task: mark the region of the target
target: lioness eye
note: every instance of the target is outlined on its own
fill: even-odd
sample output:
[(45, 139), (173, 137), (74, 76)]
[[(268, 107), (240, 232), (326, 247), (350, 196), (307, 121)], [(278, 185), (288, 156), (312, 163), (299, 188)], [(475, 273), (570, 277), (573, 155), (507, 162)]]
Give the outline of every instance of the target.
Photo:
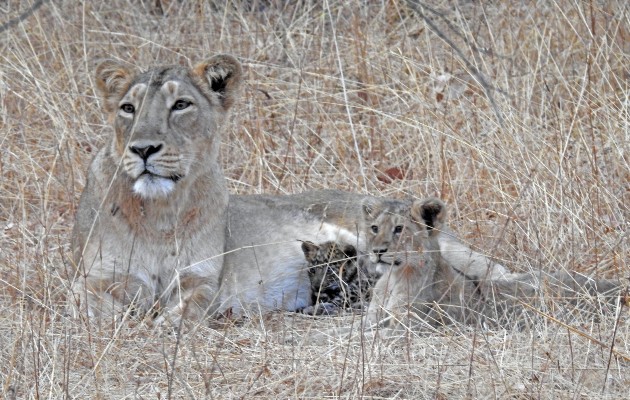
[(129, 114), (133, 114), (135, 112), (135, 108), (132, 104), (128, 103), (125, 103), (120, 106), (120, 109), (124, 112)]
[(379, 229), (378, 226), (374, 225), (373, 226), (372, 224), (371, 229), (373, 233), (378, 233)]
[(177, 100), (172, 107), (172, 110), (176, 111), (183, 110), (187, 108), (192, 104), (190, 101), (184, 100)]
[(402, 232), (403, 228), (403, 226), (399, 225), (394, 227), (394, 233), (398, 234)]

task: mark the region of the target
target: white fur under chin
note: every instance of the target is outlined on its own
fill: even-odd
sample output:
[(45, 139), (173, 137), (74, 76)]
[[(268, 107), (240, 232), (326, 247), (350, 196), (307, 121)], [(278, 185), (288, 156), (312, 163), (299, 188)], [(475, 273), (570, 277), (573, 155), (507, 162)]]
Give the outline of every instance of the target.
[(175, 188), (175, 182), (170, 179), (153, 175), (143, 175), (138, 178), (134, 184), (133, 189), (134, 192), (144, 198), (149, 199), (154, 199), (167, 197)]

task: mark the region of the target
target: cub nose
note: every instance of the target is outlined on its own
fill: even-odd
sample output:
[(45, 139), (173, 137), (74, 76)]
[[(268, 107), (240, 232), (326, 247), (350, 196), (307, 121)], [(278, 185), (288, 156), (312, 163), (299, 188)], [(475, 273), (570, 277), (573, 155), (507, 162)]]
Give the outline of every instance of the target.
[(160, 144), (156, 146), (151, 145), (143, 146), (135, 146), (133, 145), (129, 148), (132, 153), (136, 154), (142, 158), (145, 161), (152, 155), (160, 151), (162, 147), (162, 145)]

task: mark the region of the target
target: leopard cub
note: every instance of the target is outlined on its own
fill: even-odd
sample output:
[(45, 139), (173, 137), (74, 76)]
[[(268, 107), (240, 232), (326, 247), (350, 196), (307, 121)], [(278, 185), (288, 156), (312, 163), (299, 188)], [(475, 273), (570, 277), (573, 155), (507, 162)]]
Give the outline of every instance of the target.
[(302, 247), (307, 263), (308, 273), (311, 285), (311, 299), (312, 305), (300, 310), (304, 313), (314, 315), (335, 315), (346, 309), (355, 310), (362, 310), (369, 304), (371, 290), (378, 278), (377, 273), (370, 272), (366, 266), (361, 263), (357, 257), (357, 252), (354, 246), (331, 241), (322, 243), (318, 245), (308, 241), (303, 241)]

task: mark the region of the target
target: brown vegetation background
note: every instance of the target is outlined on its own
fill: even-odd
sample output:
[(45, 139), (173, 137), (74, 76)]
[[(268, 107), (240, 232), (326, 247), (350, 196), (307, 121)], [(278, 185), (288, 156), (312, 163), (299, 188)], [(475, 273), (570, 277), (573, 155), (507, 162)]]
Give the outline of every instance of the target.
[(601, 277), (621, 279), (629, 277), (630, 131), (630, 9), (626, 1), (412, 1), (266, 0), (211, 2), (181, 0), (84, 2), (15, 0), (0, 3), (0, 398), (19, 398), (382, 398), (621, 399), (630, 397), (630, 328), (625, 307), (597, 322), (590, 318), (564, 325), (550, 318), (529, 331), (495, 331), (454, 326), (426, 333), (405, 332), (389, 337), (354, 334), (359, 317), (313, 318), (288, 313), (256, 317), (235, 326), (196, 327), (179, 336), (153, 330), (145, 325), (90, 326), (66, 316), (68, 252), (73, 216), (91, 158), (111, 133), (96, 96), (92, 73), (95, 59), (106, 57), (127, 61), (141, 68), (164, 63), (191, 65), (218, 52), (232, 53), (243, 62), (247, 79), (242, 100), (234, 109), (222, 145), (222, 162), (233, 193), (290, 193), (317, 188), (335, 188), (395, 197), (437, 195), (449, 202), (451, 224), (465, 241), (491, 254), (514, 271), (571, 269)]

